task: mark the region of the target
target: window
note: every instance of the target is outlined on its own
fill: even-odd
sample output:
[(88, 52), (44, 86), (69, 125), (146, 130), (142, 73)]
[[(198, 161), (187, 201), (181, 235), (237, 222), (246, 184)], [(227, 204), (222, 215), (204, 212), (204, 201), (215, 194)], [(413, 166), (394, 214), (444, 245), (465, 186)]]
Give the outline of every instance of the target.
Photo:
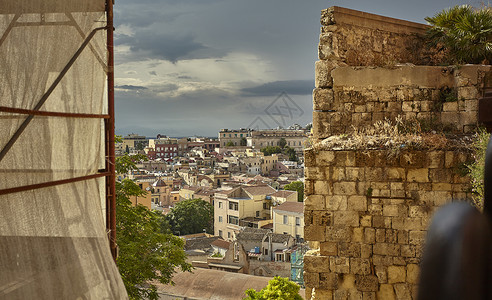
[(256, 217), (259, 218), (260, 216), (260, 211), (256, 211)]
[(228, 223), (230, 224), (237, 225), (239, 224), (239, 220), (238, 217), (228, 215)]
[(265, 248), (264, 251), (264, 255), (268, 255), (268, 249)]
[(222, 223), (223, 221), (223, 217), (221, 216), (219, 216), (219, 223)]
[(222, 201), (220, 201), (219, 200), (218, 205), (219, 208), (223, 208)]
[(266, 203), (263, 203), (263, 209), (268, 209), (268, 203), (264, 202)]
[(283, 224), (288, 224), (288, 217), (289, 216), (285, 215), (283, 217)]
[(276, 261), (282, 261), (282, 256), (284, 255), (280, 254), (276, 254)]
[(301, 225), (300, 222), (300, 217), (296, 217), (296, 226), (300, 226)]
[(223, 233), (222, 230), (219, 230), (219, 236), (222, 237), (223, 237)]
[(231, 237), (231, 233), (229, 231), (228, 234), (227, 233), (229, 240)]
[(229, 209), (233, 210), (238, 211), (238, 203), (234, 202), (229, 202)]

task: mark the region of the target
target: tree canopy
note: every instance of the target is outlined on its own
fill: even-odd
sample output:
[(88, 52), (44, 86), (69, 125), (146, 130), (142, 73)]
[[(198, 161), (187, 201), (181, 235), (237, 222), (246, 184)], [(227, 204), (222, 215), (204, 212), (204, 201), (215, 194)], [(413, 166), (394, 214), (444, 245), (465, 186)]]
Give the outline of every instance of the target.
[(260, 149), (260, 150), (265, 156), (269, 156), (273, 154), (280, 153), (282, 152), (282, 149), (278, 146), (267, 146), (265, 147)]
[[(129, 179), (125, 179), (120, 182), (116, 181), (116, 229), (119, 252), (117, 259), (117, 265), (121, 275), (130, 299), (158, 299), (156, 288), (150, 281), (157, 280), (165, 284), (172, 282), (172, 275), (179, 269), (186, 271), (191, 270), (191, 265), (186, 262), (186, 255), (184, 251), (184, 241), (170, 233), (169, 226), (160, 212), (152, 212), (142, 205), (132, 206), (129, 196), (139, 196), (145, 194), (136, 183)], [(116, 168), (118, 173), (125, 173), (136, 167), (135, 162), (143, 158), (141, 155), (133, 156), (125, 156), (116, 159)]]
[(298, 202), (303, 202), (304, 198), (304, 183), (301, 181), (294, 181), (284, 186), (284, 190), (288, 190), (297, 191), (298, 198)]
[(480, 63), (484, 61), (491, 62), (492, 58), (492, 11), (488, 6), (481, 9), (475, 9), (469, 5), (458, 5), (440, 12), (431, 17), (424, 18), (432, 26), (428, 31), (428, 38), (432, 46), (437, 46), (439, 50), (446, 50), (449, 57), (449, 62), (461, 64), (466, 63)]
[(184, 235), (188, 234), (201, 233), (205, 228), (205, 232), (213, 234), (213, 217), (214, 215), (213, 206), (209, 203), (200, 199), (188, 199), (177, 203), (166, 216), (166, 219), (169, 223), (174, 234)]
[(286, 278), (277, 276), (270, 280), (267, 286), (258, 292), (253, 289), (249, 289), (245, 291), (247, 297), (242, 300), (269, 300), (273, 299), (282, 300), (286, 299), (293, 300), (302, 300), (302, 298), (299, 294), (300, 286), (295, 283), (290, 281)]

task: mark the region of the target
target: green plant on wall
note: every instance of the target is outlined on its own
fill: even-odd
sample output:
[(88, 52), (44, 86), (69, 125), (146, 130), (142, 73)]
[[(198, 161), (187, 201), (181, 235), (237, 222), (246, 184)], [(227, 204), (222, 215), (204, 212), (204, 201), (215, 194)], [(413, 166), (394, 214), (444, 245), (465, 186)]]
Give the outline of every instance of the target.
[(424, 18), (431, 26), (427, 33), (427, 37), (430, 45), (435, 47), (439, 50), (447, 52), (448, 62), (453, 64), (480, 63), (484, 62), (489, 63), (492, 59), (492, 12), (491, 8), (487, 6), (480, 9), (475, 9), (468, 5), (458, 5), (439, 12), (432, 17)]
[(489, 132), (488, 134), (485, 129), (481, 128), (475, 135), (473, 144), (472, 145), (472, 151), (473, 161), (467, 165), (471, 177), (471, 181), (473, 197), (473, 202), (475, 206), (481, 210), (483, 209), (483, 205), (484, 187), (483, 185), (484, 175), (485, 155), (490, 136)]

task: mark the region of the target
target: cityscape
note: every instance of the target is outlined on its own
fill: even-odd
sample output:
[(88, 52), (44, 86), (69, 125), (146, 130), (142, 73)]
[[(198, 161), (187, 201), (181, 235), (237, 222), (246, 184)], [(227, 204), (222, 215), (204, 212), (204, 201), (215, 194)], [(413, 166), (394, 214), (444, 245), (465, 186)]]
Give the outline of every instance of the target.
[(489, 2), (446, 0), (391, 3), (339, 0), (306, 2), (195, 0), (132, 1), (90, 0), (0, 0), (0, 295), (0, 299), (301, 300), (375, 300), (492, 299), (492, 179), (492, 9)]

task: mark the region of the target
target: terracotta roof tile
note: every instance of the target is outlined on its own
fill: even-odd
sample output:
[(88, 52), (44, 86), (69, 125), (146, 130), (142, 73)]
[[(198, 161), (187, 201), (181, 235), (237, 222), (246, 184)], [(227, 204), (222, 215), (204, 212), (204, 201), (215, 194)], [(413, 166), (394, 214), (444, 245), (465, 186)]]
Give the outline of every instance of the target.
[(273, 208), (273, 210), (292, 212), (299, 213), (303, 214), (304, 203), (302, 202), (285, 202)]

